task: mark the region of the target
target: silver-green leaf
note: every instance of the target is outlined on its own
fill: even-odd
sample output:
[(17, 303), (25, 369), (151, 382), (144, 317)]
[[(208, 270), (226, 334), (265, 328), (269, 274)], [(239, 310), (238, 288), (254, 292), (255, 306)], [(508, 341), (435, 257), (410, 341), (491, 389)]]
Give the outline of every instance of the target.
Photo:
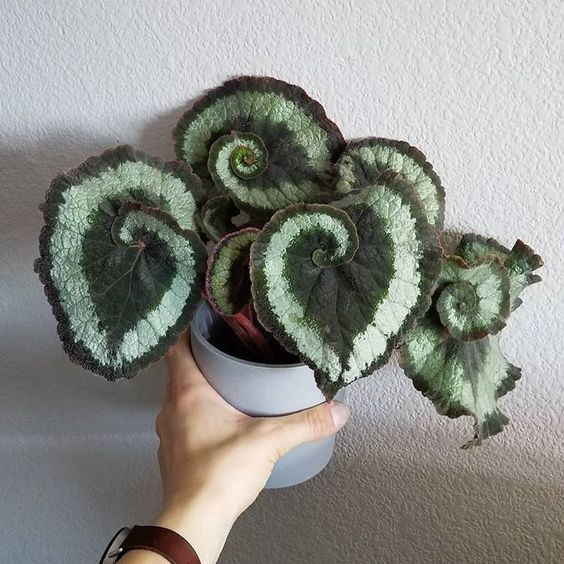
[(43, 206), (45, 223), (40, 236), (40, 256), (35, 265), (58, 322), (58, 330), (65, 350), (73, 361), (112, 380), (136, 375), (141, 368), (161, 357), (189, 323), (201, 295), (206, 259), (205, 247), (193, 230), (200, 189), (199, 181), (185, 163), (164, 163), (130, 147), (118, 147), (88, 160), (76, 169), (54, 178)]
[(225, 236), (216, 244), (210, 257), (206, 277), (205, 289), (208, 300), (219, 313), (225, 316), (235, 315), (251, 302), (251, 284), (249, 271), (250, 251), (252, 243), (256, 240), (259, 230), (251, 227), (242, 229)]
[(319, 386), (331, 398), (339, 388), (371, 373), (385, 362), (402, 332), (429, 306), (431, 292), (440, 268), (440, 250), (434, 230), (428, 223), (419, 201), (408, 184), (396, 178), (390, 178), (362, 191), (349, 194), (331, 204), (296, 204), (276, 213), (258, 236), (251, 249), (251, 274), (253, 298), (259, 320), (288, 350), (297, 354), (314, 369)]
[(413, 380), (414, 386), (433, 402), (438, 412), (453, 418), (463, 415), (474, 416), (474, 437), (463, 446), (468, 447), (480, 444), (482, 440), (499, 433), (508, 422), (508, 418), (500, 411), (496, 400), (515, 387), (515, 383), (521, 376), (521, 370), (507, 361), (499, 347), (499, 334), (472, 341), (462, 341), (451, 336), (440, 324), (428, 317), (418, 323), (418, 326), (408, 333), (403, 344), (400, 363), (405, 372)]
[(476, 264), (494, 256), (507, 268), (509, 276), (511, 309), (515, 310), (522, 302), (519, 296), (524, 289), (530, 285), (539, 282), (541, 277), (532, 273), (543, 266), (542, 258), (521, 240), (517, 240), (511, 250), (502, 245), (494, 239), (474, 234), (464, 234), (455, 253), (470, 264)]
[(199, 212), (199, 219), (202, 231), (212, 241), (216, 242), (229, 233), (236, 231), (238, 228), (233, 221), (240, 213), (240, 211), (226, 194), (208, 199)]
[(178, 158), (187, 161), (202, 178), (207, 186), (213, 186), (230, 195), (238, 206), (254, 215), (269, 216), (275, 211), (293, 203), (314, 200), (317, 193), (326, 190), (333, 181), (332, 167), (336, 158), (344, 146), (344, 140), (337, 126), (328, 119), (322, 106), (298, 87), (276, 79), (261, 77), (241, 77), (227, 82), (209, 92), (182, 116), (174, 131), (175, 142)]
[(505, 322), (510, 313), (509, 302), (509, 276), (506, 268), (496, 259), (470, 266), (458, 256), (449, 256), (444, 259), (438, 286), (436, 308), (442, 323), (455, 338), (463, 340), (474, 340), (482, 338), (489, 334), (498, 333), (506, 324)]
[(472, 234), (464, 236), (454, 255), (445, 258), (431, 307), (413, 329), (406, 334), (401, 350), (401, 365), (418, 390), (431, 400), (439, 413), (452, 417), (470, 415), (474, 417), (474, 438), (464, 446), (479, 445), (483, 439), (499, 433), (508, 422), (508, 418), (498, 409), (498, 399), (513, 388), (522, 371), (507, 360), (500, 349), (500, 332), (510, 312), (520, 303), (518, 295), (523, 288), (539, 279), (531, 272), (543, 264), (541, 258), (519, 240), (511, 251), (493, 240)]
[(342, 192), (346, 192), (372, 185), (386, 172), (394, 172), (402, 175), (405, 180), (410, 183), (422, 202), (429, 223), (439, 229), (443, 227), (445, 203), (445, 191), (438, 176), (429, 162), (421, 151), (405, 142), (372, 137), (355, 141), (349, 142), (336, 164), (337, 176), (337, 189)]

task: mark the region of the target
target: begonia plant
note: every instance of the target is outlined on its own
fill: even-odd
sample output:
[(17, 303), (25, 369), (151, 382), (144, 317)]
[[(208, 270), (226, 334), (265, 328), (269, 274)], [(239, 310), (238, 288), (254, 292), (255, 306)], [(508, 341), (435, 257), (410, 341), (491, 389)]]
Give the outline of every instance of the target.
[(180, 118), (173, 135), (178, 160), (166, 163), (126, 145), (111, 149), (54, 178), (43, 205), (45, 224), (40, 236), (40, 258), (34, 263), (55, 315), (64, 349), (74, 361), (110, 380), (131, 377), (162, 356), (191, 321), (201, 297), (205, 298), (236, 339), (255, 359), (273, 362), (294, 358), (312, 367), (318, 386), (329, 400), (343, 387), (383, 366), (398, 347), (403, 370), (443, 415), (473, 415), (475, 422), (473, 444), (500, 431), (508, 419), (498, 408), (497, 399), (513, 387), (521, 372), (500, 351), (499, 336), (523, 289), (540, 278), (533, 272), (543, 264), (539, 256), (519, 240), (511, 251), (494, 240), (472, 234), (464, 235), (453, 253), (444, 251), (441, 241), (445, 211), (445, 191), (437, 173), (421, 151), (405, 142), (373, 137), (347, 142), (321, 105), (296, 86), (272, 78), (244, 77), (229, 81), (205, 94)]

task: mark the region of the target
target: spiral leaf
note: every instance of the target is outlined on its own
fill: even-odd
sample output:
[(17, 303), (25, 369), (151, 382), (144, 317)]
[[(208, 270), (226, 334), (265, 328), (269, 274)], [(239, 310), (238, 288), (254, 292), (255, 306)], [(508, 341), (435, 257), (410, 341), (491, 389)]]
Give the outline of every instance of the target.
[(519, 295), (526, 287), (541, 280), (540, 276), (533, 274), (534, 271), (543, 266), (543, 260), (532, 249), (521, 240), (517, 240), (511, 250), (505, 247), (492, 238), (487, 238), (474, 234), (465, 234), (456, 250), (456, 254), (461, 257), (470, 264), (474, 264), (485, 261), (494, 256), (507, 268), (509, 274), (511, 311), (515, 310), (522, 302)]
[(447, 334), (438, 322), (427, 317), (418, 323), (417, 327), (408, 333), (403, 344), (400, 364), (406, 373), (413, 381), (415, 387), (433, 402), (438, 412), (453, 418), (463, 415), (471, 415), (475, 418), (474, 438), (463, 446), (468, 447), (480, 444), (483, 439), (499, 433), (508, 422), (508, 418), (497, 407), (497, 399), (514, 388), (516, 382), (521, 376), (521, 370), (507, 361), (499, 348), (499, 335), (489, 336), (481, 340), (469, 341), (461, 341)]
[(440, 251), (434, 230), (429, 225), (419, 202), (408, 184), (397, 179), (389, 179), (384, 182), (348, 195), (330, 205), (316, 204), (296, 204), (276, 213), (258, 236), (251, 249), (251, 274), (253, 298), (259, 320), (289, 351), (297, 354), (314, 369), (319, 386), (329, 399), (338, 389), (371, 372), (386, 361), (399, 335), (429, 306), (431, 290), (438, 274)]
[(376, 182), (384, 172), (391, 171), (401, 174), (406, 181), (412, 184), (422, 203), (429, 223), (441, 230), (444, 221), (445, 191), (438, 176), (429, 162), (421, 151), (405, 142), (379, 138), (368, 138), (349, 143), (336, 164), (338, 180), (337, 189), (342, 192), (348, 192), (355, 189), (361, 189)]
[(438, 412), (453, 417), (472, 415), (475, 420), (475, 436), (465, 447), (480, 444), (483, 439), (500, 432), (509, 420), (497, 407), (497, 399), (513, 388), (521, 375), (521, 370), (507, 361), (500, 349), (498, 332), (502, 329), (511, 310), (520, 301), (517, 296), (525, 286), (538, 280), (531, 272), (543, 264), (541, 258), (519, 240), (511, 251), (492, 239), (470, 234), (464, 236), (454, 255), (445, 258), (432, 306), (414, 328), (405, 337), (401, 352), (401, 365), (418, 390), (432, 400)]
[(225, 190), (230, 190), (230, 180), (233, 180), (233, 175), (242, 180), (248, 180), (261, 175), (266, 169), (268, 161), (268, 152), (261, 138), (251, 133), (232, 132), (230, 135), (222, 136), (213, 143), (208, 161), (208, 168), (217, 186)]
[(206, 279), (206, 295), (214, 308), (223, 315), (235, 315), (251, 302), (251, 285), (249, 271), (249, 265), (250, 247), (255, 240), (259, 231), (255, 228), (245, 228), (226, 236), (217, 243), (210, 258)]
[(438, 285), (439, 289), (436, 307), (442, 323), (456, 339), (471, 340), (480, 339), (489, 334), (495, 334), (505, 327), (505, 322), (510, 313), (509, 304), (509, 276), (507, 270), (495, 259), (491, 262), (480, 264), (470, 267), (458, 257), (447, 257), (444, 262)]
[(209, 186), (216, 182), (219, 189), (231, 194), (238, 206), (251, 213), (265, 216), (292, 203), (314, 200), (317, 193), (325, 189), (332, 180), (332, 164), (344, 145), (343, 137), (335, 124), (328, 119), (322, 106), (307, 95), (301, 88), (272, 78), (242, 77), (227, 82), (210, 92), (182, 116), (174, 131), (177, 155), (188, 162)]
[(64, 348), (73, 361), (111, 380), (135, 376), (140, 369), (161, 357), (189, 323), (200, 298), (206, 259), (205, 247), (193, 231), (200, 186), (197, 178), (186, 164), (161, 162), (129, 147), (119, 147), (88, 160), (76, 169), (54, 178), (43, 205), (45, 224), (40, 235), (40, 256), (35, 265), (58, 322), (58, 329)]

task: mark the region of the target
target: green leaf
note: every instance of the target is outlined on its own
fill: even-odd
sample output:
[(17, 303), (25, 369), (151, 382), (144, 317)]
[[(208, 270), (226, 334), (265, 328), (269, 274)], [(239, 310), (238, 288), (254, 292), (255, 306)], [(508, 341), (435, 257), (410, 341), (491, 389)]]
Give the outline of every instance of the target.
[(440, 268), (440, 250), (434, 229), (428, 223), (419, 201), (408, 184), (398, 179), (388, 179), (365, 190), (349, 194), (333, 204), (296, 204), (276, 213), (261, 231), (251, 249), (251, 275), (253, 296), (258, 319), (289, 351), (299, 355), (315, 371), (318, 384), (327, 397), (332, 397), (339, 388), (371, 373), (386, 361), (403, 331), (429, 306), (431, 292)]
[(436, 307), (441, 321), (454, 338), (465, 340), (473, 340), (480, 339), (489, 334), (495, 334), (505, 327), (505, 322), (510, 313), (509, 304), (509, 276), (507, 271), (496, 258), (489, 262), (470, 267), (456, 255), (444, 258), (442, 271), (439, 278)]
[(199, 181), (186, 164), (162, 162), (129, 147), (118, 147), (88, 160), (76, 169), (54, 178), (43, 205), (45, 224), (40, 235), (40, 256), (35, 265), (58, 322), (58, 330), (65, 350), (73, 361), (112, 380), (132, 376), (149, 363), (159, 359), (189, 323), (201, 295), (206, 258), (205, 248), (193, 230), (199, 194)]
[(508, 269), (510, 284), (510, 299), (512, 312), (522, 303), (519, 295), (526, 287), (541, 280), (540, 276), (533, 274), (535, 270), (543, 266), (543, 261), (532, 249), (521, 240), (517, 240), (512, 249), (508, 249), (492, 238), (487, 238), (474, 234), (465, 234), (455, 252), (466, 261), (471, 264), (482, 262), (492, 256), (496, 257)]
[(417, 324), (419, 325), (407, 334), (402, 348), (400, 364), (406, 373), (413, 381), (415, 387), (433, 402), (438, 412), (453, 418), (463, 415), (471, 415), (475, 418), (474, 438), (463, 446), (468, 447), (479, 444), (484, 439), (500, 432), (508, 422), (508, 418), (499, 410), (496, 400), (515, 387), (515, 382), (521, 377), (521, 370), (507, 361), (499, 348), (499, 335), (490, 336), (483, 339), (472, 341), (461, 341), (454, 338), (444, 331), (440, 324), (428, 316)]
[(256, 240), (259, 230), (255, 228), (245, 228), (227, 235), (217, 243), (210, 258), (206, 279), (206, 296), (214, 308), (223, 315), (235, 315), (251, 302), (251, 286), (249, 270), (249, 260), (251, 244)]
[[(231, 134), (220, 137), (211, 145), (208, 161), (208, 169), (215, 183), (220, 189), (233, 192), (232, 196), (237, 194), (237, 189), (230, 184), (235, 180), (245, 181), (255, 178), (264, 173), (268, 165), (268, 151), (260, 137), (251, 133), (232, 132)], [(241, 182), (241, 190), (247, 190), (248, 186)]]
[(542, 265), (542, 259), (519, 240), (511, 251), (494, 240), (471, 234), (464, 236), (456, 251), (457, 256), (445, 257), (433, 304), (423, 319), (406, 335), (402, 349), (401, 365), (416, 387), (432, 400), (439, 413), (454, 417), (471, 414), (475, 420), (475, 436), (466, 446), (478, 445), (485, 438), (500, 432), (509, 420), (497, 407), (497, 399), (514, 387), (521, 374), (521, 370), (508, 362), (500, 350), (498, 332), (504, 325), (507, 317), (520, 301), (517, 296), (524, 287), (538, 280), (531, 272)]
[(422, 203), (429, 223), (442, 230), (444, 220), (445, 192), (440, 180), (425, 156), (421, 151), (405, 142), (379, 138), (368, 138), (348, 143), (336, 165), (338, 179), (337, 188), (341, 193), (364, 188), (377, 182), (381, 175), (389, 170), (399, 174), (408, 182), (412, 184)]
[(228, 196), (224, 195), (208, 199), (200, 211), (201, 225), (203, 231), (212, 241), (216, 242), (229, 233), (237, 230), (237, 226), (233, 223), (233, 219), (240, 214), (240, 211)]
[(314, 200), (316, 194), (333, 181), (332, 164), (344, 145), (343, 137), (335, 124), (328, 119), (322, 106), (307, 95), (301, 88), (272, 78), (242, 77), (227, 82), (211, 91), (182, 116), (174, 131), (175, 144), (178, 157), (189, 162), (208, 185), (211, 177), (220, 189), (229, 193), (240, 208), (255, 214), (268, 216), (274, 211), (296, 202)]

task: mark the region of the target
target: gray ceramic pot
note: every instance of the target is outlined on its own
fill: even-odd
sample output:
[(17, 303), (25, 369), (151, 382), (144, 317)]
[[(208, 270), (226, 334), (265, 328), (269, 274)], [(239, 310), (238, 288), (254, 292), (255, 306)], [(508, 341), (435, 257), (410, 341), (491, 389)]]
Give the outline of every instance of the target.
[[(237, 409), (252, 416), (274, 416), (287, 414), (309, 408), (326, 400), (317, 387), (311, 369), (303, 364), (270, 365), (246, 361), (227, 354), (209, 343), (208, 338), (216, 318), (212, 310), (204, 303), (199, 308), (191, 326), (191, 340), (194, 357), (209, 383), (225, 400)], [(280, 488), (295, 485), (312, 478), (324, 469), (333, 454), (335, 438), (331, 438), (302, 445), (289, 452), (276, 464), (266, 487), (271, 488)], [(345, 391), (341, 390), (335, 399), (344, 401)]]

